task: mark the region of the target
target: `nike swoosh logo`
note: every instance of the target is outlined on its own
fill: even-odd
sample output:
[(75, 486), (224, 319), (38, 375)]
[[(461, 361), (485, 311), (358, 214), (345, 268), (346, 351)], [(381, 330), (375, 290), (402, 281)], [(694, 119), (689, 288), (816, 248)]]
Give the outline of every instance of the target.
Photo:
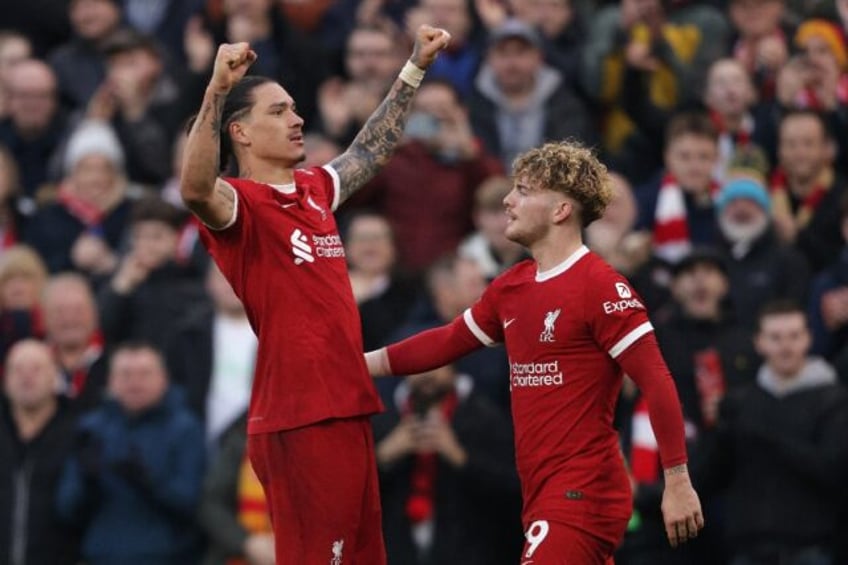
[(534, 561), (532, 560), (527, 560), (529, 561), (525, 561), (521, 562), (521, 565), (530, 565), (534, 563)]
[(517, 318), (511, 318), (511, 319), (504, 321), (503, 326), (504, 329), (508, 328), (516, 319)]
[(296, 205), (296, 203), (289, 203), (285, 204), (280, 204), (281, 208), (288, 208)]

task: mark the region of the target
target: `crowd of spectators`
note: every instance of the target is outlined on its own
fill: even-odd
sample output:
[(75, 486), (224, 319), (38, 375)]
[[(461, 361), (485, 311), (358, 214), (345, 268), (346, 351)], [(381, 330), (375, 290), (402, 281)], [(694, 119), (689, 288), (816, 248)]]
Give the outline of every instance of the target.
[[(626, 378), (616, 417), (634, 488), (634, 513), (617, 564), (848, 564), (848, 501), (841, 481), (848, 475), (848, 55), (848, 0), (41, 0), (14, 3), (0, 29), (0, 565), (274, 563), (273, 539), (262, 491), (246, 457), (244, 437), (256, 342), (240, 302), (199, 243), (198, 228), (179, 200), (179, 175), (186, 122), (199, 106), (218, 43), (248, 41), (259, 57), (251, 72), (280, 80), (305, 118), (306, 167), (330, 161), (349, 143), (395, 80), (419, 23), (445, 28), (453, 38), (418, 90), (402, 144), (383, 171), (338, 211), (366, 351), (451, 320), (472, 305), (492, 278), (527, 257), (523, 249), (504, 238), (502, 205), (514, 156), (547, 140), (576, 139), (595, 148), (610, 170), (615, 198), (604, 216), (586, 230), (588, 246), (628, 277), (647, 306), (683, 404), (693, 479), (703, 498), (707, 525), (701, 537), (683, 549), (668, 549), (659, 512), (662, 474), (646, 407)], [(513, 458), (507, 359), (502, 349), (485, 349), (432, 373), (377, 382), (387, 411), (373, 419), (389, 562), (398, 565), (517, 564), (522, 543), (519, 487)]]

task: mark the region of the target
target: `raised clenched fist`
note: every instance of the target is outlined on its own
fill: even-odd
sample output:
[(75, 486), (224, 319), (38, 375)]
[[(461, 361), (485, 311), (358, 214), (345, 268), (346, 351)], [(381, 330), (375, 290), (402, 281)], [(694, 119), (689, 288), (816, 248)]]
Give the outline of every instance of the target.
[(421, 25), (417, 30), (415, 42), (412, 55), (409, 60), (420, 68), (425, 69), (429, 67), (435, 60), (439, 52), (445, 49), (449, 43), (450, 39), (450, 35), (446, 30), (432, 27), (428, 25)]
[(246, 42), (231, 44), (223, 44), (219, 46), (215, 59), (212, 79), (210, 85), (220, 91), (227, 92), (244, 76), (251, 65), (257, 59), (257, 55)]

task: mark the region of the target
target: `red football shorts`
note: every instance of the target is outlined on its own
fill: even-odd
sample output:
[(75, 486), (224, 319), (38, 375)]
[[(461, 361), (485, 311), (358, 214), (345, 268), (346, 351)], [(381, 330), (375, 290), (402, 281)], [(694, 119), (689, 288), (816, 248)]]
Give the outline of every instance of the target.
[(369, 418), (361, 418), (331, 420), (293, 430), (252, 435), (248, 437), (248, 452), (251, 463), (266, 493), (275, 540), (277, 565), (384, 565), (386, 561), (381, 525), (381, 509), (372, 431)]
[(525, 543), (520, 562), (521, 565), (614, 565), (613, 554), (615, 547), (610, 543), (579, 529), (557, 522), (545, 520), (536, 520), (530, 524), (525, 533)]

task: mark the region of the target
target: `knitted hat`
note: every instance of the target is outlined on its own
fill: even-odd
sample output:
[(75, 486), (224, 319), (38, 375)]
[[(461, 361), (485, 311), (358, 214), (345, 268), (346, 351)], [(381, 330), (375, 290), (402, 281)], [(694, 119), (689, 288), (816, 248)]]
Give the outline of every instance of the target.
[(805, 21), (799, 26), (795, 36), (795, 45), (801, 48), (804, 48), (809, 39), (816, 37), (823, 39), (828, 45), (841, 69), (848, 69), (848, 46), (846, 46), (846, 40), (840, 28), (834, 23), (825, 19), (819, 18)]
[(731, 201), (744, 198), (754, 201), (757, 204), (767, 213), (770, 211), (771, 205), (770, 199), (766, 190), (763, 185), (750, 178), (736, 178), (726, 183), (722, 188), (716, 200), (716, 207), (719, 214), (721, 214), (725, 208)]
[(105, 122), (97, 120), (85, 120), (77, 127), (71, 136), (66, 148), (64, 158), (64, 169), (66, 173), (70, 173), (83, 158), (92, 155), (102, 155), (109, 159), (116, 169), (123, 170), (124, 164), (124, 152), (120, 142), (113, 129)]

